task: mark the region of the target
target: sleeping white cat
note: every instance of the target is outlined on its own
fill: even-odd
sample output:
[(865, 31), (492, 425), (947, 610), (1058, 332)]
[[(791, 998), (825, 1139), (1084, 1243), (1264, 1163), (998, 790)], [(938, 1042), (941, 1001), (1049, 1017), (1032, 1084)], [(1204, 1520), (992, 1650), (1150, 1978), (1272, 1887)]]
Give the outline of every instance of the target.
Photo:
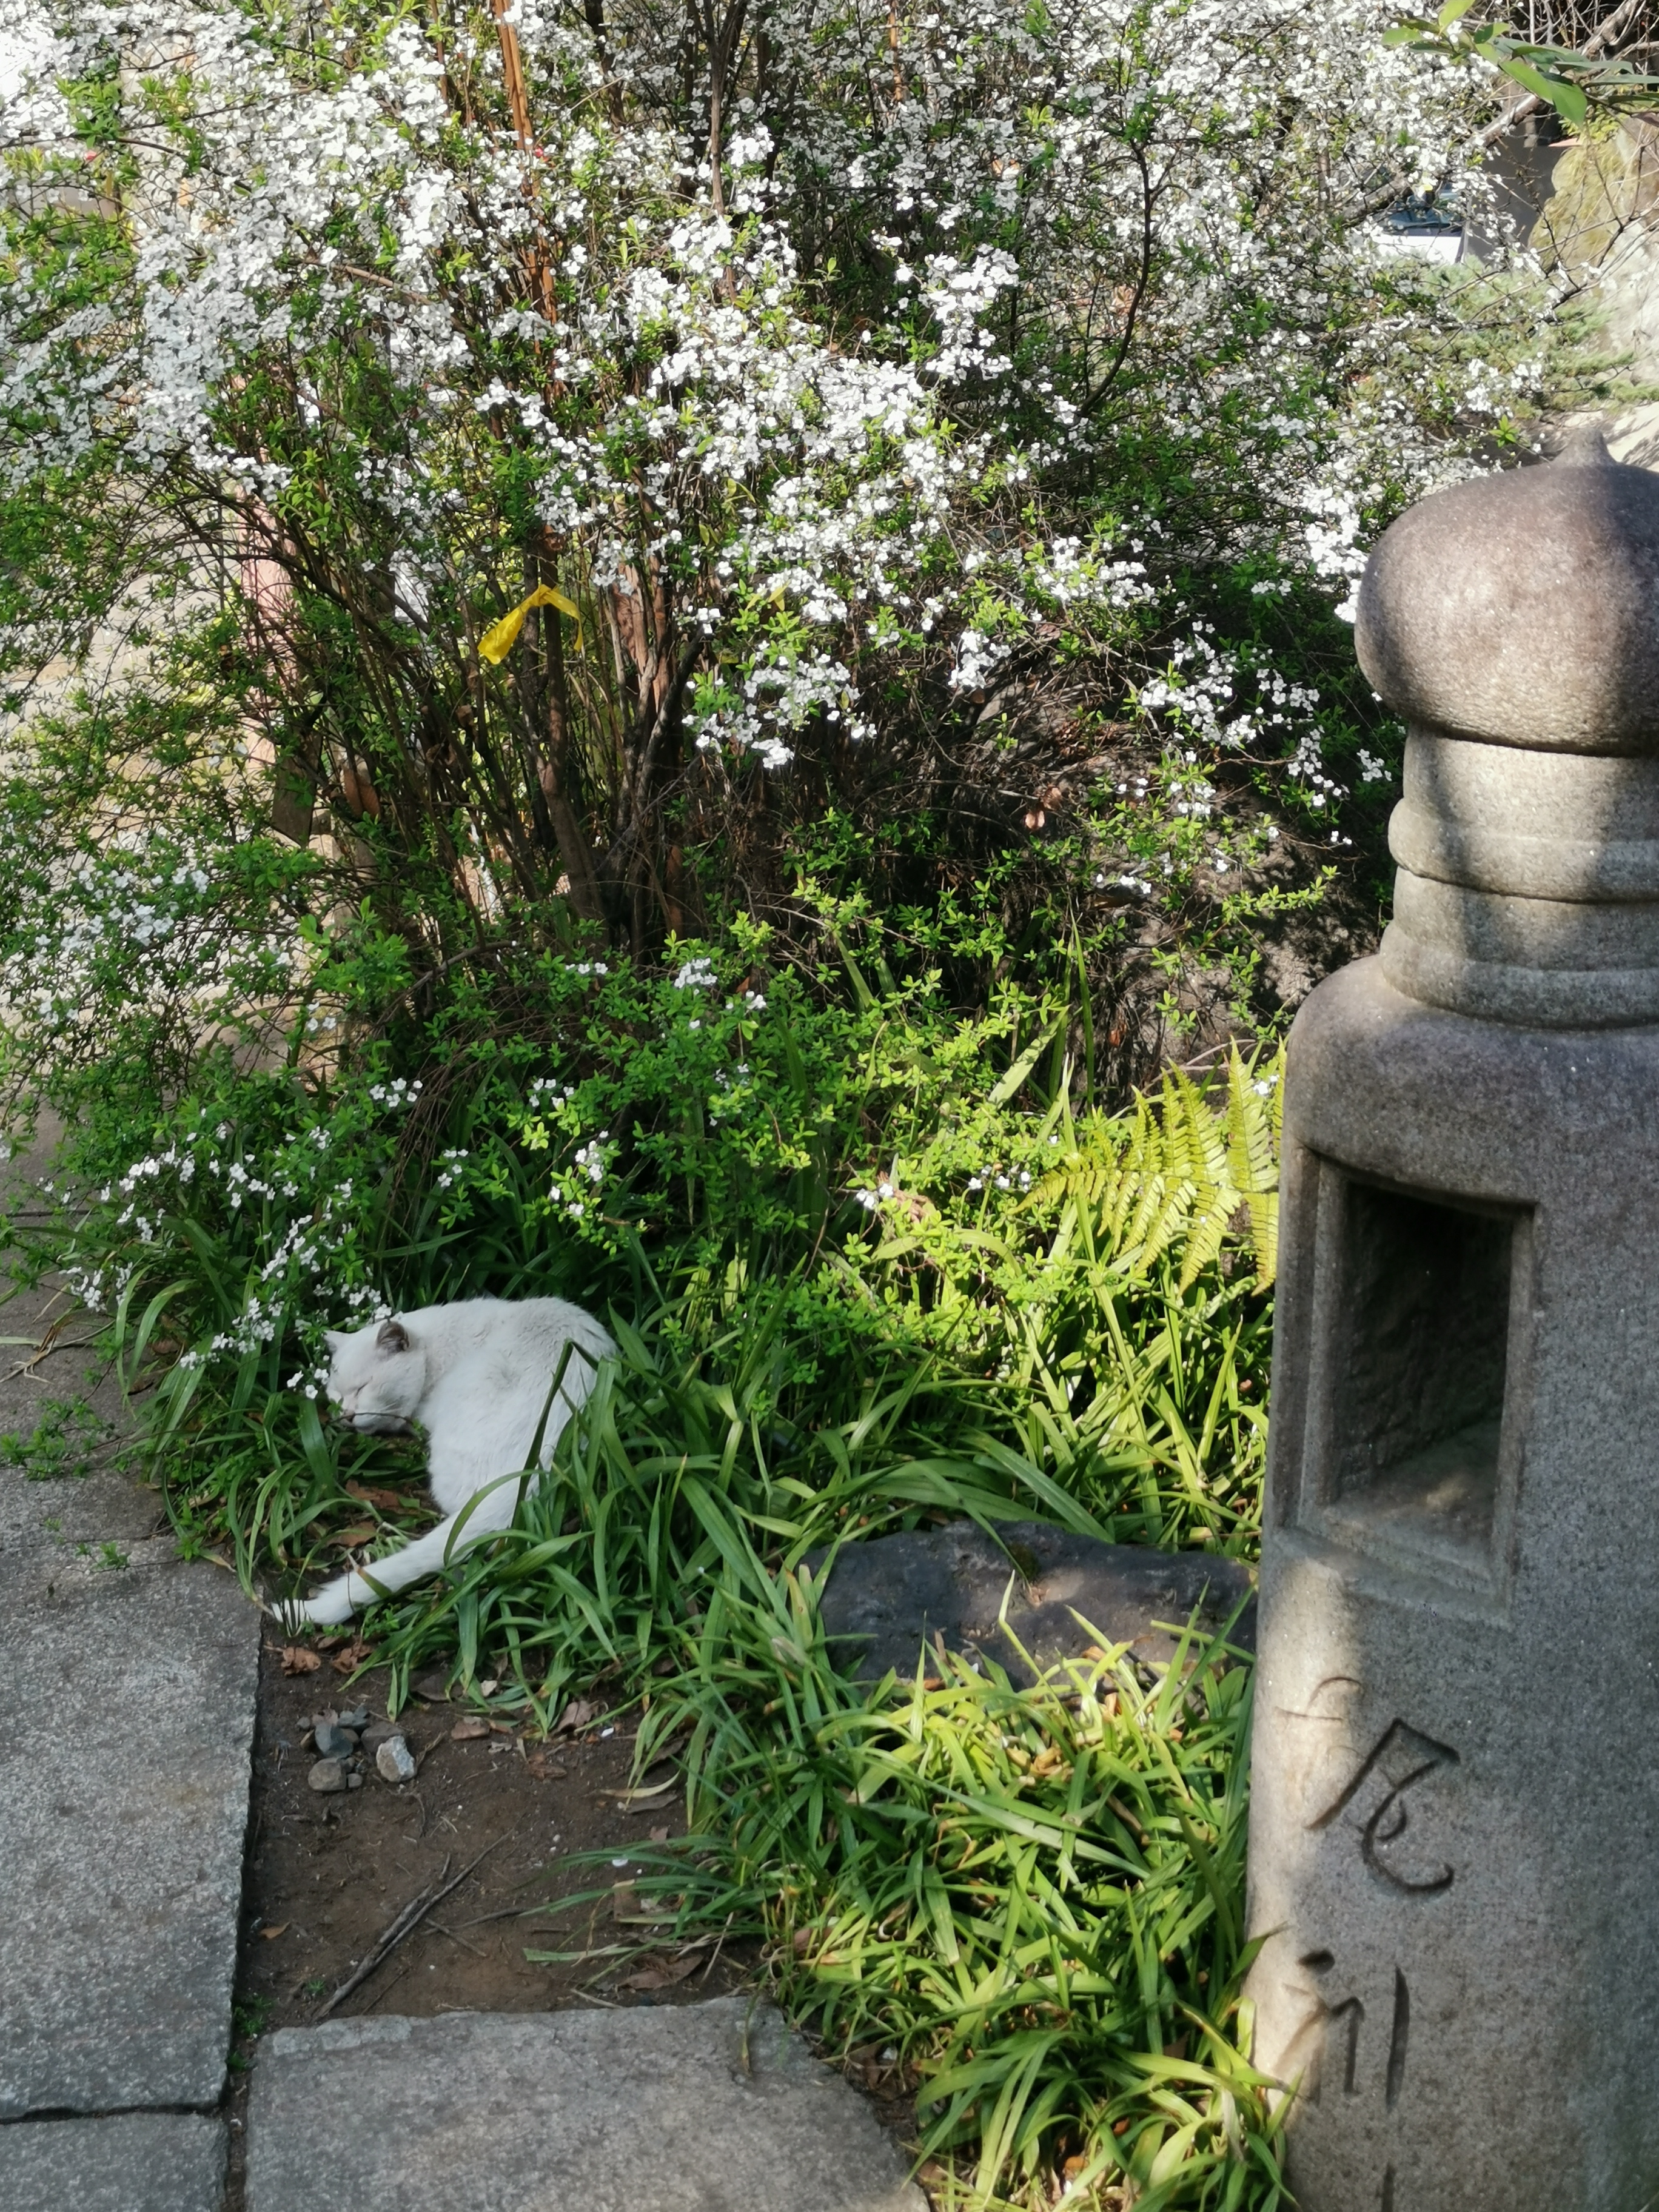
[[(438, 1569), (481, 1537), (511, 1525), (521, 1485), (507, 1479), (525, 1470), (561, 1362), (565, 1365), (557, 1399), (548, 1411), (538, 1465), (546, 1468), (561, 1430), (590, 1391), (599, 1363), (616, 1349), (601, 1324), (574, 1304), (551, 1298), (511, 1301), (482, 1298), (418, 1310), (350, 1333), (326, 1333), (332, 1357), (327, 1390), (342, 1421), (364, 1433), (404, 1434), (418, 1422), (428, 1436), (430, 1492), (447, 1518), (421, 1539), (328, 1584), (309, 1601), (295, 1601), (283, 1610), (292, 1622), (337, 1625), (380, 1593), (398, 1590)], [(479, 1500), (456, 1537), (456, 1520), (473, 1498)]]

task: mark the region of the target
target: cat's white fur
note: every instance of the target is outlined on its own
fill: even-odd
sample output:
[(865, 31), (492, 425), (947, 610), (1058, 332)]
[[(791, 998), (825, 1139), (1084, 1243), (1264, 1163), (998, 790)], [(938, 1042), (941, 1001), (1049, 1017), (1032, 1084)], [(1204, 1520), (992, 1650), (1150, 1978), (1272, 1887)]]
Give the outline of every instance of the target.
[[(294, 1601), (283, 1610), (294, 1624), (339, 1625), (380, 1594), (398, 1590), (435, 1571), (483, 1536), (510, 1526), (522, 1486), (507, 1479), (526, 1469), (556, 1375), (564, 1361), (563, 1382), (546, 1419), (538, 1465), (548, 1466), (557, 1436), (591, 1389), (599, 1362), (616, 1350), (604, 1328), (584, 1310), (562, 1300), (482, 1298), (417, 1310), (349, 1333), (326, 1333), (332, 1358), (327, 1389), (342, 1421), (364, 1433), (402, 1434), (418, 1423), (428, 1435), (430, 1492), (447, 1518), (421, 1539), (326, 1585), (311, 1601)], [(476, 1497), (478, 1501), (456, 1539), (456, 1519)]]

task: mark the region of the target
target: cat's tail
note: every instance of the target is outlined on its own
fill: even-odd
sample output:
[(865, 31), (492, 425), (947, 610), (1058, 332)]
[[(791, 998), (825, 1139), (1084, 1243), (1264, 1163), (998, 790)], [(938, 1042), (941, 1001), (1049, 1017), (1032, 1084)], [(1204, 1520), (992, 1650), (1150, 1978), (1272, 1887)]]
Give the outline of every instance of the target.
[(526, 1476), (517, 1473), (493, 1482), (422, 1537), (397, 1552), (330, 1582), (309, 1601), (289, 1600), (276, 1608), (289, 1626), (342, 1625), (361, 1608), (440, 1570), (483, 1537), (510, 1527)]

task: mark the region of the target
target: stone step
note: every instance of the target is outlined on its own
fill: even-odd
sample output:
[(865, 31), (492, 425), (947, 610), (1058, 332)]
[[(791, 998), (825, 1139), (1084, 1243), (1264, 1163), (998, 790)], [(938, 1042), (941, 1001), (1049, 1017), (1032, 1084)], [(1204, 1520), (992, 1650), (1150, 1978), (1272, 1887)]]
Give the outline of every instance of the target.
[(219, 2118), (204, 2115), (145, 2112), (90, 2118), (27, 2121), (0, 2127), (0, 2203), (7, 2212), (219, 2212), (226, 2156), (225, 2128)]
[(531, 2014), (452, 2014), (427, 2019), (362, 2017), (276, 2033), (258, 2046), (247, 2126), (246, 2212), (301, 2212), (307, 2205), (337, 2203), (367, 2212), (926, 2212), (902, 2157), (859, 2095), (813, 2056), (772, 2007), (736, 1996), (686, 2007)]

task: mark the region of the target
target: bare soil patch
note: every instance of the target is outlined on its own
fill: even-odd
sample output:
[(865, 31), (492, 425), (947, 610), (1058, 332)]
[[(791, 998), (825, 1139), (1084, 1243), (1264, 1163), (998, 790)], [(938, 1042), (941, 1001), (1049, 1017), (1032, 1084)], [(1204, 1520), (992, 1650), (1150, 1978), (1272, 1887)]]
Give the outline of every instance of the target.
[[(386, 1674), (377, 1669), (345, 1686), (329, 1670), (285, 1676), (277, 1644), (268, 1638), (262, 1665), (240, 1983), (242, 2001), (265, 2029), (311, 2022), (403, 1908), (429, 1886), (479, 1863), (337, 2009), (335, 2017), (380, 2009), (425, 2017), (446, 2010), (546, 2010), (576, 2002), (678, 2002), (724, 1993), (741, 1984), (752, 1960), (706, 1945), (694, 1971), (647, 1989), (617, 1984), (686, 1961), (650, 1947), (647, 1930), (629, 1923), (627, 1893), (556, 1921), (519, 1917), (549, 1899), (629, 1881), (641, 1844), (684, 1832), (684, 1802), (672, 1764), (653, 1770), (639, 1785), (659, 1793), (630, 1805), (634, 1726), (598, 1707), (586, 1726), (545, 1741), (428, 1689), (397, 1717), (419, 1767), (413, 1780), (389, 1785), (365, 1757), (362, 1787), (321, 1796), (308, 1786), (313, 1717), (367, 1708), (371, 1724), (386, 1720)], [(600, 1952), (567, 1966), (530, 1962), (526, 1949)], [(637, 1948), (633, 1957), (602, 1955), (618, 1942)], [(601, 1863), (575, 1863), (575, 1855), (597, 1851)]]
[[(403, 1909), (430, 1886), (478, 1863), (332, 2013), (337, 2019), (379, 2011), (425, 2017), (447, 2011), (547, 2011), (570, 2006), (694, 2002), (744, 1987), (757, 1965), (753, 1945), (723, 1944), (681, 1952), (652, 1943), (650, 1929), (630, 1923), (627, 1890), (556, 1920), (519, 1917), (548, 1900), (629, 1881), (641, 1844), (684, 1833), (684, 1801), (672, 1764), (652, 1770), (640, 1786), (674, 1785), (629, 1808), (635, 1731), (632, 1718), (597, 1709), (585, 1727), (548, 1741), (500, 1723), (479, 1733), (477, 1708), (441, 1698), (431, 1678), (397, 1718), (418, 1764), (413, 1780), (390, 1785), (365, 1757), (360, 1788), (320, 1796), (309, 1788), (313, 1717), (367, 1708), (371, 1724), (386, 1720), (386, 1672), (376, 1669), (347, 1684), (331, 1670), (330, 1654), (315, 1673), (284, 1674), (280, 1639), (268, 1633), (262, 1654), (236, 2013), (235, 2087), (228, 2102), (234, 2163), (227, 2212), (238, 2212), (246, 2078), (261, 2033), (312, 2023)], [(526, 1949), (601, 1953), (567, 1965), (531, 1962)], [(588, 1850), (603, 1854), (598, 1865), (575, 1859)]]

